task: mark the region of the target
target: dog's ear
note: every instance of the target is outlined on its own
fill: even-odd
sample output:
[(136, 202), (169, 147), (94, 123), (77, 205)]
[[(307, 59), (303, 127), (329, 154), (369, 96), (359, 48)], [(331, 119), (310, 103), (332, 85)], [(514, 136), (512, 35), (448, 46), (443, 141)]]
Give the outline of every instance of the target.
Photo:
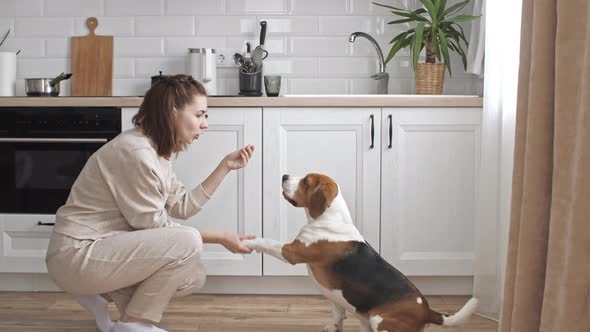
[(315, 219), (322, 215), (329, 206), (337, 194), (337, 186), (333, 185), (329, 185), (324, 183), (319, 183), (313, 191), (309, 197), (309, 202), (308, 207), (310, 216)]
[(327, 202), (327, 198), (323, 190), (324, 184), (319, 184), (312, 193), (309, 198), (309, 202), (308, 207), (310, 216), (315, 219), (324, 213), (328, 206)]

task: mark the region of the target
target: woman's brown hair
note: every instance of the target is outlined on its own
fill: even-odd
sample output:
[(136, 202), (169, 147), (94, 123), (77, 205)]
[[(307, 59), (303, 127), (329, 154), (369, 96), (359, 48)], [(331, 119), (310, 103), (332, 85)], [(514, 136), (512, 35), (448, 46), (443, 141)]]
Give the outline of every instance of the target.
[(152, 139), (156, 145), (158, 155), (165, 157), (169, 157), (174, 153), (179, 152), (185, 149), (185, 145), (178, 140), (175, 127), (175, 117), (174, 110), (181, 110), (187, 105), (193, 102), (195, 96), (207, 96), (206, 90), (201, 83), (195, 80), (191, 76), (180, 74), (173, 76), (167, 77), (153, 85), (147, 92), (137, 114), (132, 119), (134, 125), (142, 129), (145, 135)]

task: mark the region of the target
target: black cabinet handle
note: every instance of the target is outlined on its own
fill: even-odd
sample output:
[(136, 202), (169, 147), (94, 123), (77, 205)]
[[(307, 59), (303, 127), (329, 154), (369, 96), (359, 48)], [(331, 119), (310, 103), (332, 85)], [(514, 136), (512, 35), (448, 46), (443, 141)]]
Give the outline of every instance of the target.
[(390, 114), (388, 115), (389, 121), (389, 132), (388, 130), (389, 136), (389, 143), (388, 148), (391, 149), (392, 147), (392, 133), (393, 135), (392, 128), (392, 115)]
[(370, 149), (373, 149), (374, 147), (374, 131), (375, 133), (374, 124), (374, 115), (372, 114), (370, 115), (371, 123), (371, 142)]
[(39, 222), (38, 220), (37, 225), (42, 226), (53, 226), (56, 224), (54, 223), (44, 223), (40, 221)]

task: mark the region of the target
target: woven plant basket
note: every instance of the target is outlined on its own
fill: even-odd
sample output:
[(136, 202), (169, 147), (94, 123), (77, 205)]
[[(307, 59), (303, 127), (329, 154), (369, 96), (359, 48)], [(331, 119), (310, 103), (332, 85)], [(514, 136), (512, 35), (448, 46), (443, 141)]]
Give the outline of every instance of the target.
[(418, 63), (416, 69), (415, 73), (416, 79), (416, 94), (443, 94), (443, 84), (444, 80), (445, 64)]

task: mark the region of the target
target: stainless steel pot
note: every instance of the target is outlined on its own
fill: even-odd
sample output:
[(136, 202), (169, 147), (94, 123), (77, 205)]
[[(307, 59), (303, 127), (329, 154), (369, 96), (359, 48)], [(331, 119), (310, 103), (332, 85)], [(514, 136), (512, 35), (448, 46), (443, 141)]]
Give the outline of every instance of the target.
[(27, 96), (58, 96), (60, 92), (60, 84), (58, 81), (55, 85), (51, 86), (50, 83), (54, 78), (26, 78), (25, 81), (25, 92)]
[(70, 78), (73, 74), (66, 74), (62, 72), (61, 74), (54, 78), (33, 78), (25, 79), (25, 91), (28, 96), (58, 96), (60, 92), (60, 83), (62, 80), (66, 80)]

